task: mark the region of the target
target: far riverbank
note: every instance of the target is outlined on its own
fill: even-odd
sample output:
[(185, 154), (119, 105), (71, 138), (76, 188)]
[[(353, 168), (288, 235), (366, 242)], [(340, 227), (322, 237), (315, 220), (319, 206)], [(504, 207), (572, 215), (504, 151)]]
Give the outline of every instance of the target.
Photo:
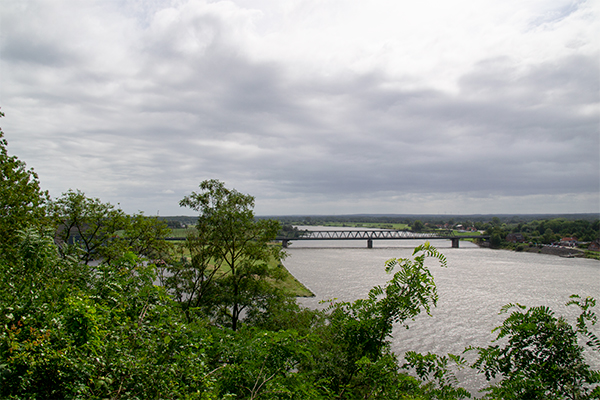
[(548, 246), (544, 246), (540, 248), (534, 246), (528, 247), (522, 250), (527, 252), (552, 255), (564, 257), (585, 257), (585, 254), (583, 250), (575, 248), (553, 247)]
[[(499, 250), (507, 250), (517, 252), (523, 252), (541, 254), (557, 256), (567, 258), (581, 258), (600, 259), (600, 254), (597, 254), (597, 252), (586, 251), (585, 249), (565, 247), (542, 246), (542, 247), (537, 246), (533, 246), (523, 245), (523, 247), (520, 251), (514, 248), (499, 248)], [(595, 255), (595, 257), (587, 255), (586, 253), (590, 253)], [(489, 246), (481, 245), (479, 247), (485, 247), (489, 248)]]

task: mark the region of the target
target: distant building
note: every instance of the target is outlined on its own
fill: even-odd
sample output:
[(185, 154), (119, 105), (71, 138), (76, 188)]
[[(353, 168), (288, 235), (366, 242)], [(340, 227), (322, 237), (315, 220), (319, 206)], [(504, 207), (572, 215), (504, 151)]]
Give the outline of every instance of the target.
[(571, 237), (564, 237), (566, 238), (561, 238), (560, 243), (563, 246), (568, 246), (573, 247), (577, 245), (577, 238)]
[(595, 239), (597, 240), (592, 241), (588, 247), (588, 250), (596, 251), (600, 251), (600, 239)]
[(524, 242), (524, 236), (520, 233), (511, 233), (506, 236), (505, 240), (509, 242), (518, 243), (516, 242), (520, 243)]

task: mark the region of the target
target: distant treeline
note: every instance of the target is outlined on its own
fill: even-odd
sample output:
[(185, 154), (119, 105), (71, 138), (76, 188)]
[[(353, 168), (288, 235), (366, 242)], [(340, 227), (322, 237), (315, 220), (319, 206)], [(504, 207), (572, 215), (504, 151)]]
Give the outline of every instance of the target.
[(158, 220), (165, 222), (170, 229), (185, 228), (183, 227), (193, 226), (197, 223), (198, 217), (196, 216), (166, 216), (160, 217), (159, 215)]
[[(344, 215), (299, 215), (277, 216), (257, 216), (256, 219), (273, 219), (278, 220), (283, 223), (287, 223), (295, 225), (315, 225), (319, 223), (338, 222), (381, 223), (398, 223), (409, 224), (417, 220), (427, 223), (441, 224), (448, 223), (454, 223), (458, 221), (491, 222), (494, 218), (498, 218), (501, 223), (513, 224), (524, 223), (534, 221), (558, 219), (563, 219), (569, 221), (581, 220), (592, 221), (600, 219), (600, 213), (579, 213), (575, 214), (485, 214), (462, 215), (430, 214), (412, 214), (408, 215), (400, 214), (366, 214)], [(197, 222), (197, 216), (162, 216), (157, 219), (173, 223), (178, 222), (182, 224), (193, 225)]]
[(447, 223), (453, 225), (463, 222), (469, 222), (473, 223), (478, 222), (487, 223), (492, 222), (495, 218), (499, 219), (500, 223), (513, 224), (525, 223), (535, 221), (558, 219), (563, 219), (569, 221), (579, 220), (592, 221), (600, 219), (600, 214), (596, 213), (578, 213), (576, 214), (489, 214), (458, 215), (435, 214), (367, 214), (341, 215), (302, 215), (280, 216), (259, 216), (256, 218), (271, 219), (275, 219), (281, 222), (296, 225), (316, 225), (333, 222), (346, 223), (356, 222), (361, 223), (398, 223), (411, 225), (415, 221), (419, 220), (426, 224), (443, 225)]
[(600, 220), (596, 219), (591, 221), (581, 219), (575, 220), (568, 220), (564, 218), (555, 218), (544, 220), (535, 220), (523, 223), (499, 223), (498, 219), (486, 225), (486, 233), (491, 236), (492, 247), (502, 247), (509, 234), (517, 234), (521, 236), (513, 236), (513, 241), (535, 243), (549, 244), (559, 242), (564, 238), (571, 238), (576, 240), (579, 244), (588, 243), (600, 239)]
[[(578, 214), (540, 214), (498, 215), (401, 215), (394, 214), (386, 215), (370, 215), (366, 214), (348, 215), (335, 215), (257, 216), (256, 219), (274, 219), (280, 222), (284, 230), (291, 230), (293, 225), (310, 225), (314, 226), (323, 225), (369, 224), (392, 228), (392, 224), (405, 224), (409, 229), (417, 231), (430, 231), (438, 229), (466, 229), (473, 228), (491, 234), (495, 233), (503, 238), (510, 233), (522, 233), (527, 240), (546, 242), (558, 240), (562, 237), (574, 237), (582, 241), (590, 242), (600, 237), (600, 215), (592, 213), (580, 213)], [(192, 226), (197, 222), (197, 217), (189, 216), (166, 216), (159, 218), (167, 223), (170, 228), (180, 228), (186, 226)]]

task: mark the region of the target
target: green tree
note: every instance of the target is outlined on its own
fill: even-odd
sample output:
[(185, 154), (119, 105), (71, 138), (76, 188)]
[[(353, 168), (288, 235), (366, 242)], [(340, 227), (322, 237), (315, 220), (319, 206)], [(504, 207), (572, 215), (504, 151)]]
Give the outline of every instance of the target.
[(424, 225), (422, 221), (418, 220), (416, 220), (412, 225), (412, 231), (416, 232), (420, 232), (424, 229)]
[[(15, 257), (14, 250), (19, 239), (19, 230), (34, 226), (42, 226), (46, 213), (45, 206), (49, 198), (48, 192), (41, 190), (37, 174), (31, 169), (26, 169), (26, 164), (15, 156), (9, 156), (7, 149), (7, 142), (0, 128), (0, 249), (0, 257)], [(0, 111), (0, 118), (5, 115)]]
[(126, 252), (130, 251), (137, 255), (156, 261), (170, 258), (171, 245), (163, 239), (171, 232), (164, 221), (160, 221), (154, 217), (146, 217), (141, 213), (130, 216), (109, 203), (103, 203), (100, 199), (86, 197), (83, 192), (70, 190), (51, 203), (50, 210), (56, 232), (56, 240), (63, 256), (73, 256), (88, 265), (91, 261), (100, 261), (109, 262), (113, 259), (122, 257)]
[(593, 299), (587, 299), (583, 302), (575, 299), (569, 303), (581, 305), (583, 312), (575, 329), (564, 318), (555, 316), (553, 311), (544, 306), (527, 308), (518, 304), (509, 304), (503, 307), (501, 312), (505, 313), (514, 310), (502, 324), (493, 331), (499, 332), (496, 341), (502, 341), (505, 345), (493, 345), (486, 348), (477, 348), (479, 356), (473, 367), (483, 373), (487, 379), (500, 378), (499, 382), (492, 385), (484, 390), (488, 392), (485, 398), (492, 399), (591, 399), (600, 397), (600, 372), (591, 370), (585, 362), (583, 348), (578, 343), (578, 332), (590, 338), (590, 344), (593, 349), (600, 350), (600, 341), (589, 330), (586, 321), (596, 322), (596, 315), (589, 310), (594, 304)]
[(124, 240), (127, 251), (130, 251), (137, 255), (147, 258), (154, 261), (165, 261), (171, 258), (173, 247), (165, 238), (172, 232), (165, 221), (161, 221), (156, 217), (149, 217), (142, 214), (144, 213), (139, 213), (128, 216), (126, 226), (121, 236)]
[(223, 323), (236, 330), (243, 312), (265, 307), (267, 302), (278, 292), (270, 281), (279, 278), (268, 264), (271, 259), (279, 260), (283, 255), (280, 247), (269, 245), (276, 235), (280, 228), (279, 222), (272, 220), (254, 220), (254, 197), (225, 187), (224, 183), (217, 180), (207, 180), (200, 183), (201, 192), (195, 192), (181, 200), (180, 206), (187, 207), (199, 212), (197, 225), (198, 237), (198, 245), (192, 259), (197, 256), (201, 258), (197, 264), (202, 270), (201, 275), (210, 277), (215, 289), (212, 293), (211, 299), (204, 299), (213, 304), (212, 314), (216, 321)]
[(554, 243), (552, 242), (556, 241), (557, 236), (554, 233), (551, 228), (546, 228), (543, 237), (543, 242), (547, 244)]
[(153, 284), (156, 278), (153, 265), (143, 262), (131, 252), (109, 263), (101, 264), (91, 273), (76, 260), (60, 257), (51, 234), (42, 236), (35, 229), (22, 232), (17, 248), (18, 259), (9, 265), (0, 260), (0, 376), (0, 397), (10, 399), (50, 399), (157, 398), (166, 399), (201, 398), (211, 391), (212, 379), (206, 370), (205, 351), (210, 345), (210, 335), (201, 325), (185, 324), (179, 311), (163, 289)]
[(62, 254), (76, 257), (82, 262), (86, 264), (93, 260), (105, 259), (107, 261), (124, 252), (122, 248), (117, 248), (122, 244), (117, 234), (127, 228), (127, 216), (123, 211), (108, 203), (102, 203), (99, 199), (86, 197), (84, 192), (70, 190), (51, 203), (50, 211), (56, 228), (56, 239)]
[(489, 235), (490, 235), (490, 244), (492, 248), (500, 248), (502, 245), (507, 234), (506, 232), (499, 227), (489, 227), (486, 231), (485, 233)]
[(414, 352), (408, 351), (405, 356), (407, 363), (402, 367), (407, 368), (414, 369), (419, 377), (426, 383), (420, 387), (422, 393), (426, 398), (441, 399), (459, 399), (470, 398), (471, 394), (466, 390), (457, 386), (458, 380), (448, 364), (454, 362), (460, 369), (467, 363), (462, 357), (450, 354), (447, 356), (440, 356), (430, 353), (424, 355)]
[(215, 333), (218, 337), (224, 339), (217, 342), (219, 357), (216, 385), (218, 392), (219, 398), (227, 398), (232, 395), (237, 399), (259, 399), (270, 400), (281, 399), (292, 400), (322, 399), (312, 381), (304, 374), (298, 373), (297, 369), (304, 359), (310, 358), (310, 337), (302, 337), (294, 330), (265, 331), (245, 326), (232, 335), (226, 331)]

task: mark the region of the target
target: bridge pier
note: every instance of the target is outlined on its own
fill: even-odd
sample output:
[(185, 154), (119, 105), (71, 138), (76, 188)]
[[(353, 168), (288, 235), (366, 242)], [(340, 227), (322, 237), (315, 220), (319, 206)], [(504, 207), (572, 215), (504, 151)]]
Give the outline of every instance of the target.
[(288, 248), (288, 240), (286, 239), (282, 239), (282, 247), (284, 248)]
[(367, 248), (371, 249), (372, 247), (373, 249), (373, 241), (370, 237), (367, 241)]
[(451, 240), (452, 244), (451, 248), (459, 248), (459, 240), (461, 239), (457, 238), (452, 238)]

